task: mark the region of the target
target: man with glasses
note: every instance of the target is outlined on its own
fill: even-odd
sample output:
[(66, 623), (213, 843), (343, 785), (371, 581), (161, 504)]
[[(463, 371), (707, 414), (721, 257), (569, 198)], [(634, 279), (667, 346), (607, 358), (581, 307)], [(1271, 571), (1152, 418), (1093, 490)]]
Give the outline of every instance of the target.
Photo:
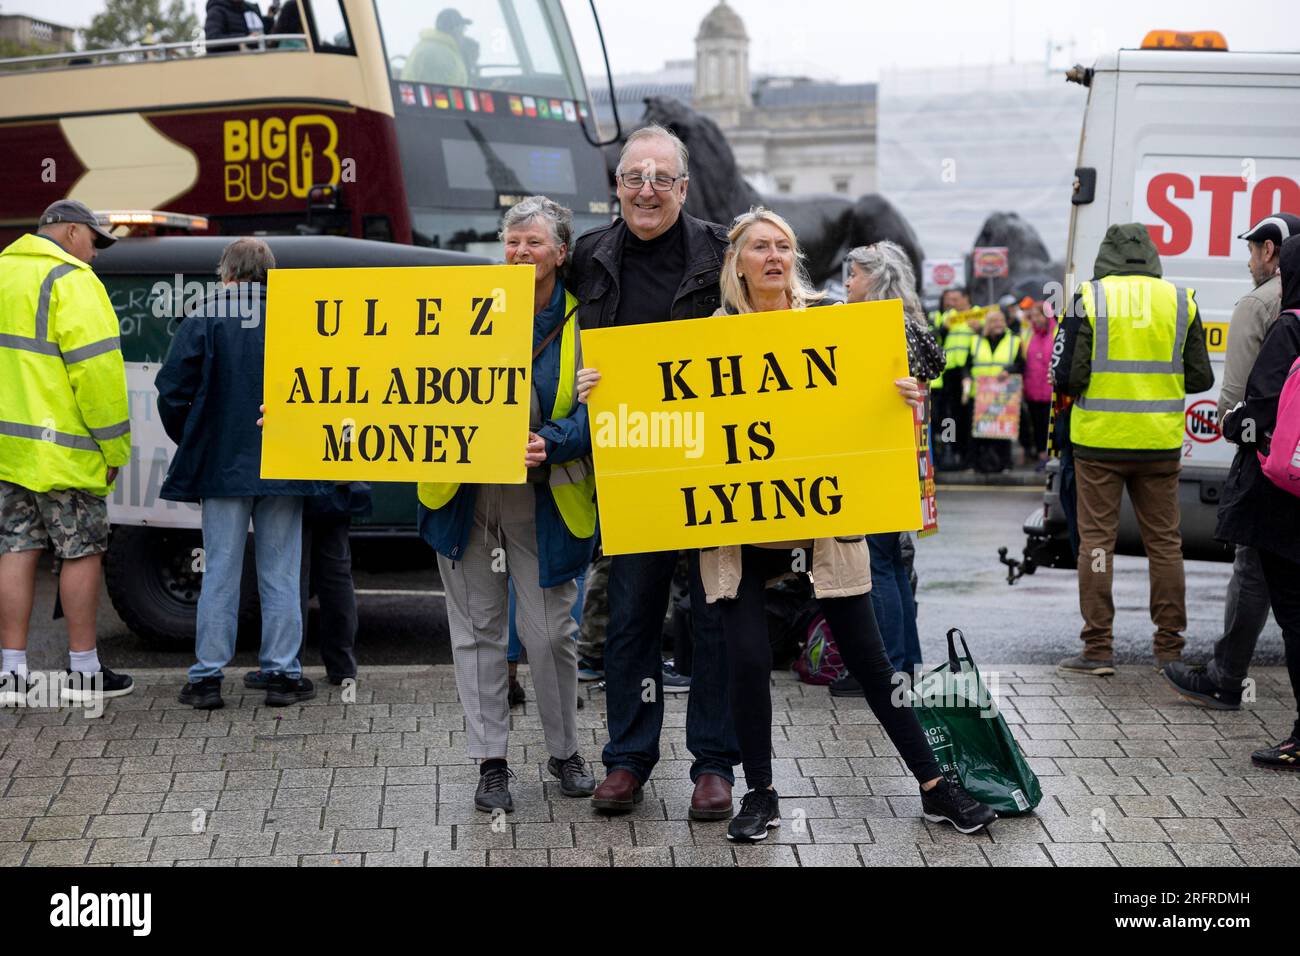
[[(683, 211), (688, 185), (688, 157), (685, 145), (667, 129), (652, 125), (634, 132), (623, 147), (616, 175), (622, 217), (611, 225), (588, 232), (577, 240), (572, 260), (572, 284), (579, 300), (579, 318), (582, 329), (710, 317), (720, 304), (719, 275), (727, 240), (724, 227), (698, 220)], [(642, 800), (642, 789), (658, 760), (663, 711), (662, 632), (677, 552), (614, 555), (610, 566), (608, 595), (609, 617), (604, 660), (609, 741), (602, 756), (608, 774), (591, 799), (596, 810), (626, 812)], [(693, 661), (675, 661), (679, 671), (690, 667), (691, 684), (686, 724), (686, 741), (693, 758), (690, 776), (694, 786), (689, 815), (696, 820), (728, 819), (732, 814), (733, 767), (741, 757), (730, 717), (727, 689), (727, 661), (717, 608), (704, 600), (696, 551), (689, 557), (694, 636)]]

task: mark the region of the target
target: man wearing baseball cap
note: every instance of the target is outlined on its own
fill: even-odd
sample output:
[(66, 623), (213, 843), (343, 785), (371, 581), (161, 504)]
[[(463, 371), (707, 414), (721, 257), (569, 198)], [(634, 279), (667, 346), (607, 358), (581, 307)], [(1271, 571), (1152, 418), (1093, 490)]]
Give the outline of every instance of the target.
[(442, 9), (437, 16), (434, 29), (421, 31), (419, 40), (408, 56), (402, 70), (402, 80), (457, 86), (467, 86), (471, 79), (466, 44), (471, 41), (465, 34), (465, 28), (473, 23), (454, 7)]
[[(1164, 667), (1163, 674), (1184, 698), (1213, 709), (1236, 710), (1240, 708), (1242, 687), (1259, 636), (1268, 620), (1270, 598), (1256, 548), (1237, 544), (1225, 605), (1225, 629), (1214, 649), (1213, 659), (1203, 666), (1192, 666), (1176, 661)], [(1300, 234), (1300, 217), (1283, 211), (1263, 218), (1238, 238), (1247, 240), (1249, 251), (1248, 267), (1255, 287), (1235, 304), (1229, 327), (1222, 384), (1217, 408), (1219, 421), (1244, 398), (1245, 386), (1265, 336), (1279, 314), (1281, 297), (1280, 248), (1287, 239)]]
[(41, 553), (49, 548), (60, 563), (60, 598), (67, 617), (71, 669), (59, 694), (65, 702), (82, 703), (131, 693), (132, 679), (101, 667), (96, 646), (96, 618), (103, 554), (107, 549), (109, 526), (106, 499), (118, 472), (130, 457), (128, 400), (118, 321), (103, 285), (89, 266), (99, 251), (116, 241), (82, 202), (64, 199), (49, 206), (39, 219), (38, 233), (24, 235), (0, 252), (0, 651), (0, 707), (28, 704), (27, 630), (33, 608), (36, 575)]

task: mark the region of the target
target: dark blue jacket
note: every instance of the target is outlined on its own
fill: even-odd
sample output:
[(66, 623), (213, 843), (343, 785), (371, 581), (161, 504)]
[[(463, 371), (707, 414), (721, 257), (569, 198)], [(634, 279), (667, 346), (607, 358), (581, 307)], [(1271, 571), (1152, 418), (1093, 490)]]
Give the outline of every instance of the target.
[[(539, 394), (543, 423), (534, 431), (546, 441), (547, 462), (561, 463), (591, 454), (587, 404), (578, 404), (572, 416), (559, 419), (547, 417), (553, 409), (558, 389), (562, 338), (561, 334), (555, 337), (533, 363), (533, 384)], [(532, 483), (536, 501), (536, 519), (541, 587), (552, 587), (572, 580), (585, 571), (592, 558), (595, 537), (580, 539), (571, 534), (558, 511), (548, 485), (544, 482)], [(445, 506), (435, 511), (419, 505), (418, 524), (422, 538), (434, 549), (449, 559), (458, 560), (463, 557), (473, 522), (477, 485), (464, 483)], [(535, 317), (532, 338), (534, 348), (564, 319), (564, 287), (558, 280), (551, 303)], [(520, 456), (524, 453), (521, 435)]]
[(172, 342), (165, 361), (156, 378), (158, 412), (165, 431), (178, 447), (159, 495), (166, 500), (197, 501), (211, 497), (330, 494), (332, 482), (268, 480), (260, 478), (261, 430), (256, 424), (262, 399), (266, 303), (264, 283), (258, 301), (232, 308), (233, 297), (208, 299), (201, 311), (183, 320)]

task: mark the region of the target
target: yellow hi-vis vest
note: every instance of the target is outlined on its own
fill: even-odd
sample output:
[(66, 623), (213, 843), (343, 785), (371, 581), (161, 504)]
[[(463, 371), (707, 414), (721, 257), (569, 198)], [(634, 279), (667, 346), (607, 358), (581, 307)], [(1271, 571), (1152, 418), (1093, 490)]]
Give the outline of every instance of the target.
[(43, 236), (27, 233), (0, 252), (0, 479), (37, 492), (77, 488), (101, 496), (107, 495), (106, 469), (125, 465), (130, 457), (128, 399), (118, 320), (104, 287), (88, 265)]
[(1008, 330), (1004, 334), (996, 349), (992, 348), (988, 338), (982, 335), (976, 339), (974, 347), (974, 356), (972, 364), (972, 376), (976, 378), (994, 376), (1004, 371), (1009, 371), (1016, 360), (1020, 345), (1020, 339)]
[[(548, 484), (558, 510), (568, 530), (577, 538), (590, 538), (595, 534), (597, 517), (595, 499), (595, 477), (591, 460), (589, 456), (562, 463), (549, 463)], [(578, 303), (575, 296), (565, 290), (565, 324), (561, 337), (560, 366), (556, 397), (550, 418), (556, 419), (571, 416), (577, 404), (577, 373), (581, 366), (581, 345), (576, 313)], [(432, 511), (445, 506), (460, 488), (457, 482), (422, 482), (417, 486), (420, 503)]]
[(1085, 284), (1080, 291), (1085, 318), (1093, 325), (1090, 384), (1073, 405), (1070, 427), (1072, 442), (1084, 447), (1144, 450), (1181, 449), (1185, 425), (1184, 344), (1197, 312), (1193, 291), (1162, 279), (1136, 276), (1109, 276)]
[(950, 329), (945, 340), (945, 350), (946, 360), (945, 371), (964, 368), (967, 363), (969, 353), (976, 335), (969, 327), (964, 324)]

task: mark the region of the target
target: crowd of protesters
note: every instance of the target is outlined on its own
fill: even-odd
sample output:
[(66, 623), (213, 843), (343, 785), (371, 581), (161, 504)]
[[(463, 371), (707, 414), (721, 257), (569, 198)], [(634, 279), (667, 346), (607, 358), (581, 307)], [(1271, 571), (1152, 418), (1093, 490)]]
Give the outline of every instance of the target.
[[(807, 278), (797, 235), (780, 215), (757, 207), (724, 228), (688, 214), (688, 151), (671, 132), (652, 125), (627, 138), (616, 173), (620, 219), (574, 238), (571, 211), (542, 196), (527, 197), (504, 214), (503, 259), (534, 267), (532, 403), (522, 451), (529, 479), (520, 485), (421, 484), (419, 534), (438, 555), (468, 754), (480, 767), (473, 806), (485, 812), (511, 812), (510, 707), (524, 695), (516, 671), (521, 648), (527, 655), (550, 772), (567, 797), (588, 798), (597, 813), (626, 813), (639, 803), (660, 758), (664, 692), (685, 691), (692, 820), (729, 820), (728, 839), (756, 842), (781, 820), (772, 764), (770, 676), (773, 660), (764, 608), (765, 586), (804, 568), (847, 668), (838, 695), (861, 695), (917, 782), (923, 816), (973, 834), (997, 816), (939, 766), (913, 709), (892, 702), (897, 673), (910, 674), (922, 664), (907, 536), (893, 533), (600, 557), (587, 403), (602, 374), (582, 362), (580, 330), (657, 323), (672, 337), (676, 320), (828, 306)], [(909, 256), (891, 241), (855, 248), (848, 255), (847, 301), (902, 300), (909, 375), (891, 382), (901, 406), (923, 407), (928, 381), (940, 464), (1005, 470), (1012, 442), (972, 436), (973, 405), (983, 380), (1022, 379), (1027, 460), (1046, 461), (1051, 402), (1068, 395), (1074, 404), (1055, 447), (1071, 452), (1084, 650), (1060, 665), (1066, 673), (1113, 674), (1111, 575), (1120, 490), (1132, 496), (1150, 559), (1156, 665), (1210, 705), (1240, 705), (1231, 688), (1249, 661), (1251, 623), (1228, 624), (1235, 637), (1217, 670), (1188, 669), (1181, 661), (1186, 615), (1177, 508), (1178, 441), (1171, 440), (1184, 397), (1213, 384), (1194, 293), (1166, 281), (1144, 226), (1112, 226), (1098, 255), (1097, 271), (1058, 318), (1049, 303), (1028, 299), (975, 310), (963, 289), (946, 291), (940, 312), (926, 322)], [(251, 520), (263, 620), (259, 667), (243, 678), (274, 707), (315, 697), (301, 662), (309, 581), (321, 596), (322, 660), (333, 684), (356, 679), (356, 607), (350, 572), (349, 525), (370, 506), (366, 486), (261, 479), (259, 433), (266, 323), (211, 304), (182, 323), (157, 379), (159, 416), (177, 447), (161, 496), (202, 503), (204, 577), (197, 619), (196, 659), (179, 700), (202, 710), (223, 707), (222, 676), (234, 655), (241, 573)], [(125, 455), (125, 392), (110, 305), (87, 265), (107, 237), (84, 206), (64, 204), (0, 256), (0, 330), (11, 344), (0, 352), (0, 402), (16, 401), (6, 384), (49, 376), (41, 360), (58, 361), (70, 386), (60, 402), (66, 476), (39, 486), (7, 462), (47, 453), (28, 432), (0, 429), (0, 442), (20, 442), (0, 460), (0, 582), (5, 694), (20, 694), (36, 554), (50, 544), (62, 560), (73, 672), (97, 674), (110, 693), (130, 693), (131, 678), (102, 669), (93, 648), (94, 591), (108, 526), (100, 507)], [(1236, 355), (1237, 388), (1223, 417), (1225, 437), (1241, 446), (1224, 492), (1218, 534), (1237, 545), (1239, 588), (1256, 622), (1262, 599), (1282, 625), (1293, 687), (1300, 683), (1300, 501), (1265, 478), (1258, 460), (1279, 420), (1280, 395), (1300, 347), (1298, 223), (1280, 219), (1289, 235), (1260, 239), (1259, 283), (1277, 285), (1247, 356)], [(599, 784), (579, 749), (578, 681), (603, 678), (608, 735)], [(218, 268), (223, 283), (262, 283), (275, 260), (263, 241), (244, 237), (229, 244)], [(662, 657), (664, 621), (676, 581), (689, 606), (690, 634), (669, 668)], [(94, 321), (53, 312), (39, 290), (67, 273), (64, 288), (91, 302)], [(1292, 738), (1254, 757), (1270, 766), (1295, 766), (1298, 726)], [(61, 352), (47, 357), (23, 338), (57, 327), (68, 337)], [(1120, 322), (1133, 302), (1153, 302), (1147, 322)], [(1143, 359), (1126, 366), (1108, 357), (1106, 341)], [(746, 793), (734, 810), (735, 766), (743, 766)], [(1146, 376), (1117, 387), (1116, 374)], [(246, 304), (262, 315), (264, 297)]]
[[(1024, 465), (1041, 472), (1045, 468), (1049, 450), (1048, 435), (1053, 389), (1049, 370), (1058, 325), (1052, 299), (1004, 296), (994, 305), (975, 307), (965, 287), (953, 286), (943, 290), (937, 308), (929, 314), (931, 331), (946, 355), (942, 370), (929, 379), (937, 449), (936, 466), (941, 471), (973, 470), (984, 475), (1010, 472), (1016, 464), (1017, 448)], [(977, 435), (975, 426), (981, 379), (1003, 383), (1010, 381), (1020, 410), (1018, 435), (996, 438)]]

